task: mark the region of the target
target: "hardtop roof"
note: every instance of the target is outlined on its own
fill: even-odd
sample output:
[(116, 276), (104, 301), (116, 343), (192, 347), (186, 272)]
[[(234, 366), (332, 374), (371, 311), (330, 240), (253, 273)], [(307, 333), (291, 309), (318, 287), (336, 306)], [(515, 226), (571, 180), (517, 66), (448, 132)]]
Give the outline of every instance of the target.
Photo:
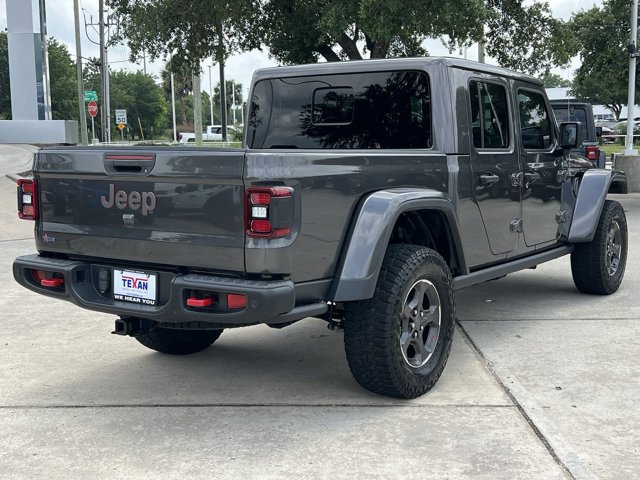
[(254, 72), (253, 82), (271, 78), (292, 77), (351, 73), (355, 72), (386, 71), (390, 69), (410, 69), (423, 70), (428, 67), (457, 68), (498, 75), (537, 84), (542, 85), (540, 80), (532, 76), (501, 67), (452, 57), (411, 57), (405, 58), (362, 60), (354, 60), (338, 62), (329, 62), (301, 65), (272, 67), (259, 69)]

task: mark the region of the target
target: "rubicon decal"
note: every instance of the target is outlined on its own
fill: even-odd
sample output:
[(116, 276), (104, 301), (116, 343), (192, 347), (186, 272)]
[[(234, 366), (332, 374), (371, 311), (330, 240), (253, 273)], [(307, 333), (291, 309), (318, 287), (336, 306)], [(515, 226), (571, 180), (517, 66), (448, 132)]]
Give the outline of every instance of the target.
[(128, 208), (135, 211), (140, 210), (142, 215), (146, 216), (153, 213), (157, 204), (157, 198), (155, 192), (141, 192), (135, 191), (127, 192), (123, 190), (116, 191), (115, 184), (110, 184), (108, 196), (101, 196), (101, 203), (104, 208), (110, 208), (115, 207), (120, 210)]

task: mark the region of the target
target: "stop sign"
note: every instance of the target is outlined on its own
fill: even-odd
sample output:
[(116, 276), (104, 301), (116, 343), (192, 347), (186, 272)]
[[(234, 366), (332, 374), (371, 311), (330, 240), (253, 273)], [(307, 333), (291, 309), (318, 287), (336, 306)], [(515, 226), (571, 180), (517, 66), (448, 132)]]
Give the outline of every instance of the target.
[(98, 106), (96, 102), (92, 100), (92, 101), (89, 102), (87, 108), (88, 112), (92, 117), (96, 117), (96, 116), (98, 112)]

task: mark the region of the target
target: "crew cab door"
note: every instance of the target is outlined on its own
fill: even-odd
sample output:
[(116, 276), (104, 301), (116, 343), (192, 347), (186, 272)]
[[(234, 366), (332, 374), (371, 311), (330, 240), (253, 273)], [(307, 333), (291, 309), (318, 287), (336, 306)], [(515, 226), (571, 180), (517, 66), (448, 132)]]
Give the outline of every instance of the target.
[(473, 192), (483, 220), (491, 251), (495, 255), (507, 253), (515, 249), (518, 243), (518, 231), (512, 224), (520, 219), (520, 187), (514, 180), (520, 171), (520, 166), (513, 136), (513, 109), (511, 104), (508, 83), (503, 78), (484, 75), (480, 78), (470, 77), (469, 82), (469, 91), (471, 131), (470, 150)]
[(522, 185), (522, 228), (525, 244), (529, 247), (555, 241), (560, 236), (556, 216), (560, 209), (561, 202), (562, 180), (557, 178), (561, 158), (556, 151), (556, 143), (557, 131), (551, 115), (551, 109), (542, 90), (539, 87), (517, 82), (515, 92), (518, 111), (519, 131), (518, 147), (522, 169), (520, 180)]

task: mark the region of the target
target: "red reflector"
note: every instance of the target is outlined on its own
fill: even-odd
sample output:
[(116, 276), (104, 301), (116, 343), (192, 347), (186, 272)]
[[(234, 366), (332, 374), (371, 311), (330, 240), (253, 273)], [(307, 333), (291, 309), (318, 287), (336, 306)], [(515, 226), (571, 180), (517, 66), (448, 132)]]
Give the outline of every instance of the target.
[(272, 237), (274, 238), (278, 238), (286, 236), (291, 232), (291, 227), (285, 227), (287, 228), (282, 228), (274, 229), (272, 232)]
[(35, 212), (34, 207), (30, 205), (24, 205), (22, 211), (22, 215), (25, 217), (33, 217)]
[(591, 147), (586, 147), (586, 153), (587, 159), (592, 160), (598, 160), (599, 154), (599, 147), (593, 146), (589, 146)]
[(64, 283), (64, 279), (60, 278), (54, 278), (50, 279), (42, 279), (40, 280), (40, 284), (45, 287), (59, 287), (63, 285)]
[(46, 273), (44, 272), (45, 271), (32, 269), (31, 272), (33, 278), (37, 283), (41, 283), (41, 280), (45, 278), (46, 277)]
[(252, 220), (250, 224), (250, 228), (251, 232), (263, 234), (267, 234), (271, 232), (271, 224), (269, 220)]
[(250, 196), (250, 201), (252, 205), (269, 205), (271, 199), (271, 195), (268, 193), (251, 193)]
[(207, 307), (213, 304), (213, 298), (211, 297), (207, 297), (200, 299), (199, 299), (195, 297), (191, 297), (186, 300), (187, 307), (188, 306), (198, 308)]
[(242, 294), (233, 294), (229, 293), (227, 296), (227, 300), (228, 308), (232, 309), (236, 309), (245, 308), (247, 304), (247, 299), (246, 295)]

